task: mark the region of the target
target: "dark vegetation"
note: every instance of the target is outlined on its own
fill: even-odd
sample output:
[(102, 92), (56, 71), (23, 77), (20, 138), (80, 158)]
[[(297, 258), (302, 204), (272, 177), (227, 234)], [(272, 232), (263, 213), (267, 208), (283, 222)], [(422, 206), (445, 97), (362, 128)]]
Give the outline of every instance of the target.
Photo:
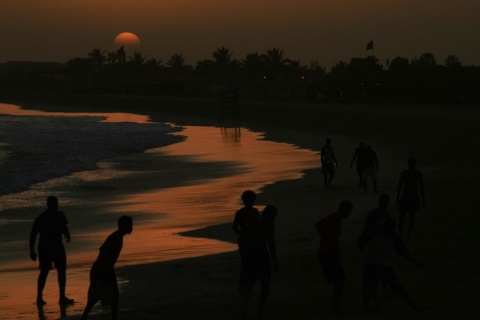
[(372, 55), (365, 58), (352, 58), (349, 63), (339, 61), (328, 72), (315, 61), (308, 66), (302, 65), (300, 61), (285, 58), (283, 50), (276, 48), (268, 50), (264, 54), (250, 53), (240, 60), (234, 59), (232, 51), (222, 46), (213, 52), (212, 59), (198, 61), (195, 66), (187, 64), (182, 54), (173, 54), (167, 62), (148, 57), (137, 51), (127, 54), (122, 48), (116, 52), (94, 49), (85, 57), (75, 57), (64, 63), (22, 62), (11, 61), (0, 64), (0, 92), (7, 93), (28, 91), (62, 93), (126, 94), (160, 96), (197, 97), (214, 97), (228, 91), (243, 99), (322, 100), (339, 101), (469, 103), (480, 103), (480, 66), (462, 66), (459, 58), (454, 55), (448, 56), (442, 64), (437, 63), (433, 54), (427, 53), (412, 59), (397, 57), (383, 65)]

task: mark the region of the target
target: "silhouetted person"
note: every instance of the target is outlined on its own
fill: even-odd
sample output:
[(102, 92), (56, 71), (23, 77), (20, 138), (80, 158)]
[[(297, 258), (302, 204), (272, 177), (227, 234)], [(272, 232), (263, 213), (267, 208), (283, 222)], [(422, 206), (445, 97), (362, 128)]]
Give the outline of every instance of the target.
[(365, 150), (365, 144), (362, 140), (356, 149), (352, 158), (350, 166), (353, 167), (353, 163), (356, 159), (356, 167), (357, 173), (359, 180), (359, 187), (362, 187), (363, 175), (364, 161), (363, 154)]
[(372, 149), (370, 145), (366, 145), (362, 158), (363, 160), (363, 165), (362, 182), (365, 192), (367, 191), (367, 184), (369, 177), (372, 181), (373, 187), (374, 192), (377, 193), (377, 173), (379, 169), (378, 159), (376, 153)]
[(364, 224), (364, 227), (358, 241), (359, 247), (362, 252), (366, 244), (368, 244), (373, 236), (378, 232), (385, 221), (390, 218), (390, 214), (388, 213), (389, 197), (385, 194), (380, 194), (378, 201), (378, 207), (370, 212), (368, 214)]
[(131, 217), (127, 216), (121, 216), (118, 220), (118, 230), (109, 235), (99, 250), (99, 254), (96, 260), (93, 264), (90, 273), (90, 285), (88, 291), (88, 301), (83, 313), (81, 319), (87, 319), (88, 314), (97, 302), (101, 301), (102, 305), (110, 305), (112, 319), (117, 319), (119, 296), (119, 291), (114, 267), (122, 249), (123, 245), (123, 237), (127, 234), (131, 234), (133, 227), (133, 221)]
[(244, 246), (245, 262), (243, 270), (242, 282), (240, 288), (240, 292), (243, 300), (242, 311), (242, 319), (246, 319), (247, 315), (247, 305), (253, 288), (256, 281), (259, 281), (261, 286), (259, 311), (258, 313), (259, 317), (263, 317), (269, 293), (271, 276), (272, 262), (275, 271), (278, 271), (278, 265), (276, 257), (275, 230), (275, 226), (274, 221), (277, 215), (277, 209), (271, 205), (267, 205), (264, 210), (261, 217), (255, 217), (247, 221), (244, 225), (244, 229), (245, 241)]
[(335, 157), (334, 153), (333, 148), (331, 145), (331, 139), (327, 139), (326, 142), (325, 147), (324, 145), (321, 149), (321, 156), (322, 172), (324, 177), (324, 181), (325, 187), (328, 187), (332, 180), (334, 176), (335, 170), (335, 166), (339, 167), (338, 166), (338, 163)]
[(67, 226), (68, 222), (63, 212), (58, 211), (58, 199), (54, 196), (47, 197), (47, 209), (36, 218), (32, 227), (30, 234), (29, 244), (30, 250), (30, 258), (35, 262), (37, 258), (37, 254), (35, 250), (36, 235), (40, 233), (38, 247), (38, 255), (40, 272), (37, 284), (37, 296), (36, 303), (40, 307), (47, 303), (43, 299), (43, 292), (49, 271), (55, 267), (58, 275), (59, 293), (59, 305), (66, 305), (73, 304), (74, 300), (67, 298), (65, 294), (66, 280), (66, 271), (67, 267), (66, 258), (66, 254), (62, 239), (62, 234), (65, 238), (67, 243), (70, 242), (70, 233)]
[(408, 213), (409, 218), (408, 229), (408, 236), (410, 236), (414, 226), (415, 220), (415, 214), (420, 208), (420, 203), (425, 207), (425, 193), (423, 181), (423, 174), (415, 168), (417, 163), (416, 158), (410, 158), (408, 161), (409, 168), (401, 172), (400, 178), (397, 190), (397, 203), (400, 211), (399, 228), (401, 237), (403, 232), (405, 217)]
[(338, 211), (329, 215), (316, 223), (315, 227), (321, 236), (321, 239), (317, 255), (322, 266), (324, 275), (328, 283), (333, 286), (333, 308), (335, 313), (344, 313), (342, 306), (342, 298), (346, 276), (343, 267), (340, 261), (339, 247), (339, 243), (342, 227), (342, 220), (348, 218), (352, 211), (353, 207), (350, 202), (345, 200), (340, 203)]
[(365, 261), (363, 275), (363, 302), (364, 308), (368, 311), (370, 298), (375, 296), (375, 291), (376, 287), (380, 281), (385, 285), (397, 292), (412, 308), (416, 309), (415, 305), (407, 293), (402, 287), (398, 281), (394, 272), (390, 265), (394, 251), (397, 251), (399, 255), (405, 258), (410, 262), (419, 268), (423, 268), (423, 265), (410, 256), (403, 241), (398, 235), (394, 233), (395, 225), (395, 221), (391, 218), (386, 218), (380, 225), (378, 231), (372, 237), (366, 247), (364, 257)]
[(244, 207), (237, 211), (235, 215), (232, 227), (233, 231), (238, 235), (238, 245), (241, 262), (240, 283), (242, 282), (243, 271), (245, 259), (244, 260), (245, 253), (244, 251), (246, 238), (245, 237), (245, 223), (251, 219), (259, 217), (259, 212), (257, 208), (253, 207), (254, 203), (256, 199), (256, 193), (251, 190), (247, 190), (242, 193), (241, 198), (244, 204)]

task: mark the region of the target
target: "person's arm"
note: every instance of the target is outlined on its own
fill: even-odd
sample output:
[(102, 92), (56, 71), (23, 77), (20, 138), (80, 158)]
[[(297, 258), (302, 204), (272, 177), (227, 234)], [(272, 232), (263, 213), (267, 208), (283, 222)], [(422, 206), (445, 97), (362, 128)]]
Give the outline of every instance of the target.
[(71, 239), (71, 236), (68, 227), (67, 228), (68, 222), (65, 216), (62, 211), (61, 215), (62, 214), (64, 221), (63, 228), (62, 232), (65, 238), (67, 243), (69, 243)]
[(398, 206), (399, 204), (400, 198), (402, 191), (404, 182), (403, 177), (403, 175), (401, 175), (398, 183), (397, 189), (397, 193), (396, 202)]
[(267, 240), (267, 244), (273, 264), (274, 271), (278, 271), (278, 265), (276, 248), (275, 233), (275, 226), (271, 225), (269, 229)]
[(350, 163), (351, 168), (353, 166), (353, 162), (354, 162), (358, 155), (358, 150), (356, 150), (351, 160), (351, 165)]
[(424, 209), (425, 207), (426, 202), (425, 197), (425, 190), (423, 180), (423, 175), (420, 175), (419, 184), (420, 192), (422, 200), (422, 205)]
[(240, 225), (238, 219), (236, 214), (232, 225), (232, 229), (236, 234), (240, 235)]
[(379, 171), (379, 165), (378, 158), (375, 152), (374, 160), (374, 164), (376, 168), (377, 171)]
[(334, 162), (337, 167), (339, 166), (334, 154), (333, 149), (332, 147), (332, 158)]
[(37, 220), (35, 220), (30, 233), (29, 242), (30, 256), (31, 260), (36, 261), (37, 257), (37, 255), (35, 249), (35, 245), (36, 239), (38, 232)]

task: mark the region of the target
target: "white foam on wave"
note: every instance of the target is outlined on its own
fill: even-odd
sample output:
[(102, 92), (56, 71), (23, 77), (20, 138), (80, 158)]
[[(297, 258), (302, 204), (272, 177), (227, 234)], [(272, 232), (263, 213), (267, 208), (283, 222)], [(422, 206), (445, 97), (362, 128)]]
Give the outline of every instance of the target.
[(34, 184), (56, 178), (70, 175), (75, 172), (95, 169), (100, 161), (127, 154), (141, 152), (151, 148), (163, 146), (182, 141), (183, 137), (171, 133), (181, 131), (182, 128), (160, 123), (102, 122), (105, 117), (85, 116), (30, 116), (4, 115), (0, 114), (0, 195), (8, 194), (25, 190)]

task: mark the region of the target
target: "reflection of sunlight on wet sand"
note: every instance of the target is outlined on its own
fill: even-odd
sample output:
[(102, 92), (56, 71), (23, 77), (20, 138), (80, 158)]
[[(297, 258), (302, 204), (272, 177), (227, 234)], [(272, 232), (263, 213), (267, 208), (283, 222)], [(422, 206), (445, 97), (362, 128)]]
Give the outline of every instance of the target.
[(148, 116), (135, 114), (125, 113), (77, 113), (55, 112), (48, 112), (36, 110), (29, 110), (23, 109), (18, 106), (8, 104), (4, 104), (0, 103), (0, 114), (16, 115), (27, 116), (88, 116), (103, 117), (106, 119), (102, 122), (125, 122), (144, 123), (148, 123), (150, 118)]
[[(188, 137), (187, 141), (148, 151), (161, 157), (164, 153), (179, 156), (188, 156), (197, 161), (206, 162), (233, 162), (240, 170), (229, 176), (199, 182), (194, 185), (163, 189), (153, 190), (139, 194), (133, 194), (126, 198), (112, 203), (116, 212), (128, 213), (145, 212), (153, 214), (163, 214), (161, 219), (149, 221), (147, 226), (136, 226), (137, 237), (132, 235), (125, 253), (130, 264), (136, 259), (163, 260), (179, 257), (197, 256), (227, 251), (235, 250), (235, 237), (232, 232), (232, 243), (228, 243), (206, 239), (192, 239), (179, 236), (179, 232), (200, 228), (210, 225), (232, 221), (234, 212), (240, 208), (240, 194), (247, 189), (258, 191), (265, 186), (274, 182), (301, 178), (303, 170), (319, 167), (319, 161), (317, 153), (287, 144), (263, 140), (261, 134), (244, 129), (234, 128), (186, 127), (181, 134)], [(257, 203), (260, 209), (267, 204)], [(228, 226), (226, 232), (231, 232)]]

